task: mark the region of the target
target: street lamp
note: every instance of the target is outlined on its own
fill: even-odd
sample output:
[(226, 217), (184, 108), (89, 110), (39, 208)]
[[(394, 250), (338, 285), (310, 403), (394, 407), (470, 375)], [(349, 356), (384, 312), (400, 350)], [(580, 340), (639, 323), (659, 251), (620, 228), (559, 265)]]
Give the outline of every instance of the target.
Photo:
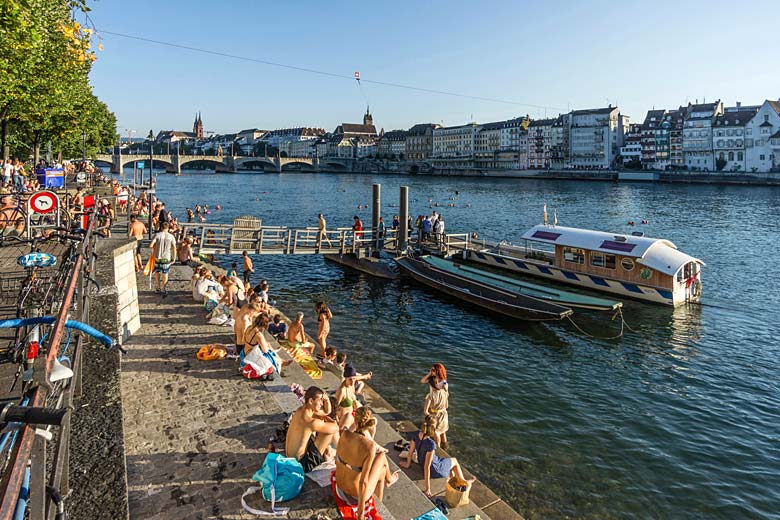
[(82, 140), (82, 162), (85, 162), (86, 158), (86, 133), (83, 129), (81, 134)]
[[(148, 201), (149, 203), (148, 228), (150, 239), (152, 235), (153, 213), (153, 202), (154, 198), (153, 179), (153, 155), (154, 135), (151, 128), (148, 137), (150, 144), (149, 159), (150, 157), (150, 166), (149, 183), (147, 191), (149, 195)], [(141, 183), (143, 184), (143, 179), (141, 179)]]

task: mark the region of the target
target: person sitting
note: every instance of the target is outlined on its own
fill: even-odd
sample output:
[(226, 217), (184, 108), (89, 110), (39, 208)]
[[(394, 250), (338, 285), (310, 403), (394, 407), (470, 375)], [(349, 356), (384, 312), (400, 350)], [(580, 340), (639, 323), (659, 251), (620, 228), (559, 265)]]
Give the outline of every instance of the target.
[(322, 368), (326, 368), (330, 366), (334, 365), (336, 356), (337, 356), (337, 350), (333, 347), (327, 347), (322, 358), (318, 361), (318, 365)]
[(268, 331), (272, 336), (278, 340), (281, 339), (286, 339), (287, 333), (287, 325), (281, 318), (281, 314), (275, 314), (273, 318), (273, 322), (269, 324)]
[(329, 416), (331, 412), (330, 400), (323, 390), (313, 385), (307, 389), (304, 395), (304, 403), (294, 412), (289, 425), (285, 443), (285, 453), (287, 457), (292, 457), (300, 462), (305, 472), (310, 472), (325, 461), (332, 460), (334, 456), (331, 444), (338, 444), (339, 438), (339, 429), (337, 423)]
[(472, 484), (476, 479), (465, 479), (462, 469), (456, 458), (440, 458), (436, 453), (437, 446), (435, 441), (436, 431), (435, 419), (428, 415), (424, 420), (421, 430), (417, 432), (413, 438), (405, 461), (401, 461), (399, 465), (405, 468), (411, 467), (413, 453), (417, 454), (418, 462), (424, 474), (425, 488), (424, 492), (427, 497), (432, 497), (430, 482), (431, 478), (448, 478), (453, 475)]
[(342, 432), (336, 448), (336, 460), (335, 491), (340, 499), (349, 505), (357, 506), (357, 519), (365, 519), (366, 503), (374, 494), (378, 502), (382, 502), (385, 488), (392, 486), (399, 478), (398, 471), (391, 473), (384, 448), (378, 448), (375, 439), (377, 420), (369, 407), (363, 407), (355, 412), (355, 430)]
[(226, 276), (230, 277), (234, 277), (237, 276), (237, 263), (234, 262), (231, 264), (231, 268), (227, 270), (226, 275)]
[(359, 380), (370, 379), (373, 374), (362, 375), (357, 372), (351, 364), (346, 364), (343, 373), (344, 378), (341, 384), (336, 391), (335, 398), (338, 405), (336, 416), (342, 429), (349, 429), (352, 425), (354, 421), (354, 412), (363, 405), (357, 398), (357, 393), (356, 384)]
[(178, 250), (178, 258), (179, 262), (183, 265), (192, 265), (194, 257), (192, 248), (193, 242), (193, 237), (186, 237), (181, 243)]
[(294, 346), (296, 345), (309, 350), (311, 355), (314, 345), (308, 341), (304, 328), (303, 321), (304, 314), (301, 312), (297, 312), (295, 320), (289, 326), (287, 334), (287, 339), (290, 344)]

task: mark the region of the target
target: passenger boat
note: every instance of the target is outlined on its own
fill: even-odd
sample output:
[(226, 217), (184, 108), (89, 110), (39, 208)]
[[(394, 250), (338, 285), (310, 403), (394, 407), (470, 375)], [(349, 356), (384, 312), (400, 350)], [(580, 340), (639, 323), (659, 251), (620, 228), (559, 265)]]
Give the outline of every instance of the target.
[(437, 256), (427, 256), (423, 260), (436, 268), (485, 284), (521, 294), (567, 307), (603, 311), (613, 311), (622, 307), (622, 302), (610, 300), (559, 290), (551, 287), (534, 284), (461, 264)]
[(701, 270), (704, 262), (682, 252), (669, 240), (644, 237), (638, 233), (627, 235), (541, 224), (533, 227), (521, 237), (528, 242), (553, 246), (549, 252), (529, 245), (524, 246), (500, 244), (486, 248), (472, 247), (463, 251), (463, 258), (495, 267), (576, 286), (656, 303), (675, 306), (683, 303), (700, 301), (702, 293)]
[(504, 315), (522, 320), (539, 321), (560, 320), (569, 316), (574, 312), (570, 309), (553, 303), (539, 300), (516, 292), (511, 292), (495, 287), (437, 268), (423, 260), (413, 258), (409, 256), (403, 256), (395, 259), (403, 273), (415, 280), (441, 292), (461, 300)]

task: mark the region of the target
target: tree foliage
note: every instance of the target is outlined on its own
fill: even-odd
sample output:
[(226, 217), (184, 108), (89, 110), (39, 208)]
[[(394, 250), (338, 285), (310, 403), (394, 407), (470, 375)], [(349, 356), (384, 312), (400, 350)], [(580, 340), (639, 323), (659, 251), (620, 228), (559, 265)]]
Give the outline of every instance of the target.
[(0, 122), (2, 128), (3, 154), (6, 158), (12, 146), (14, 154), (22, 157), (37, 156), (40, 148), (45, 143), (50, 143), (54, 151), (69, 156), (79, 156), (85, 141), (89, 153), (112, 144), (116, 141), (114, 116), (92, 92), (88, 77), (92, 64), (96, 59), (93, 44), (94, 31), (75, 20), (77, 16), (88, 11), (84, 0), (3, 0), (0, 4)]

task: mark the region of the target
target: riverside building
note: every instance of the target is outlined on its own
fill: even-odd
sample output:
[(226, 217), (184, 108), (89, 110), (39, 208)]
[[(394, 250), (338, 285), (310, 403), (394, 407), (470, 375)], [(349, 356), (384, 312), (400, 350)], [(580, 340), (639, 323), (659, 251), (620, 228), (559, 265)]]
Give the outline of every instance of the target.
[(723, 103), (719, 100), (713, 103), (689, 104), (687, 108), (683, 128), (683, 148), (684, 164), (688, 169), (696, 171), (715, 171), (715, 163), (712, 144), (712, 129), (715, 117), (723, 113)]
[(553, 119), (542, 119), (529, 122), (527, 138), (528, 148), (527, 156), (529, 169), (543, 169), (550, 168), (551, 164), (552, 130), (555, 120)]
[(766, 100), (760, 107), (745, 128), (745, 139), (747, 164), (746, 170), (752, 172), (767, 172), (780, 170), (780, 120), (780, 100)]
[(480, 127), (474, 122), (463, 125), (450, 127), (441, 127), (433, 130), (433, 160), (436, 167), (449, 168), (469, 168), (474, 167), (474, 157), (477, 133)]
[(570, 151), (570, 166), (577, 168), (591, 168), (604, 169), (612, 166), (623, 144), (624, 138), (628, 124), (628, 117), (620, 114), (619, 109), (611, 106), (597, 109), (577, 110), (571, 112)]
[(405, 143), (405, 155), (408, 160), (426, 160), (432, 157), (433, 153), (433, 131), (442, 125), (431, 123), (416, 124), (408, 130)]

